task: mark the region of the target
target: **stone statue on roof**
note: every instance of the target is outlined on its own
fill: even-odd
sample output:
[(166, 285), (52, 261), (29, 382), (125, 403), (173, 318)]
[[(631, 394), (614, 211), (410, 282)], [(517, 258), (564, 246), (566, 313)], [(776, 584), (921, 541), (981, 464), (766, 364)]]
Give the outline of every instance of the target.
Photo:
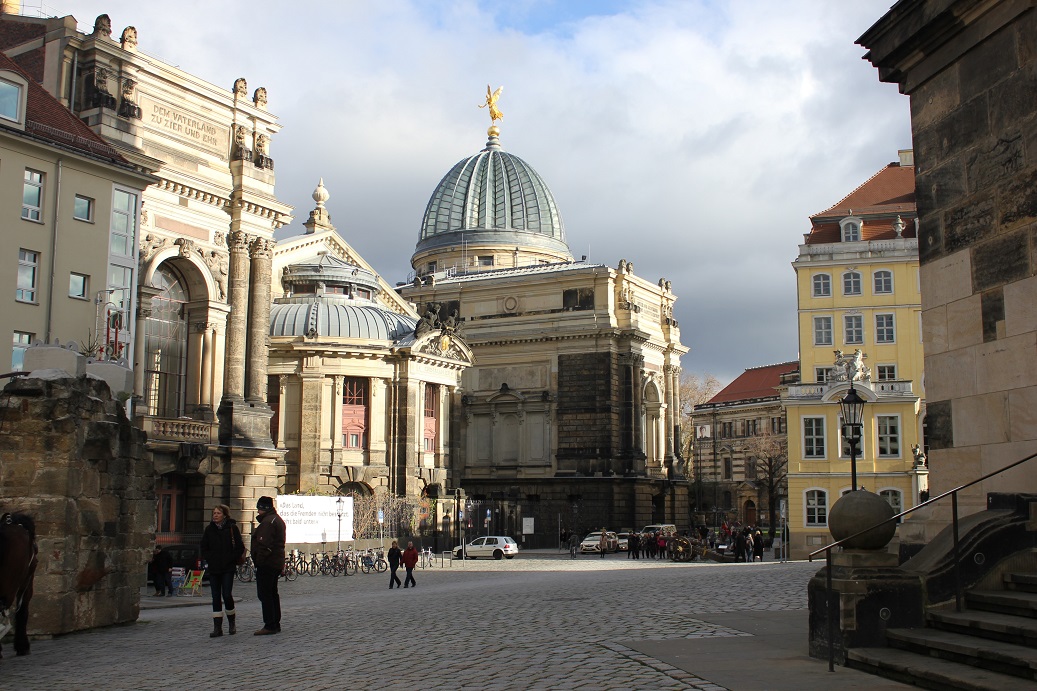
[(120, 39), (121, 47), (125, 50), (137, 50), (138, 41), (137, 30), (132, 26), (127, 26), (123, 31)]
[(254, 104), (257, 108), (266, 109), (268, 100), (267, 91), (264, 87), (260, 87), (255, 90), (253, 99)]
[(492, 123), (503, 119), (503, 113), (497, 108), (496, 104), (503, 91), (503, 85), (494, 92), (488, 84), (487, 86), (487, 93), (485, 103), (479, 106), (479, 108), (488, 108)]
[(247, 82), (245, 78), (242, 77), (235, 80), (233, 90), (235, 98), (247, 98)]
[(100, 35), (110, 39), (112, 30), (111, 18), (106, 14), (102, 14), (96, 17), (92, 35)]

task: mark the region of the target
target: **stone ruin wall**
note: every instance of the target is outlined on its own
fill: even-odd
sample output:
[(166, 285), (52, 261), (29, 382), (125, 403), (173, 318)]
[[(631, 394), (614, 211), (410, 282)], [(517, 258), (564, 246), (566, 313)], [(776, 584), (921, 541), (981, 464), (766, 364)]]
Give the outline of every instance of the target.
[(105, 380), (86, 373), (82, 356), (68, 351), (58, 355), (73, 362), (65, 369), (34, 369), (29, 376), (14, 378), (0, 393), (0, 510), (30, 513), (35, 519), (40, 553), (29, 620), (29, 635), (54, 634), (136, 621), (139, 613), (142, 581), (151, 554), (155, 527), (155, 477), (143, 456), (144, 434), (128, 421), (122, 404), (114, 398)]

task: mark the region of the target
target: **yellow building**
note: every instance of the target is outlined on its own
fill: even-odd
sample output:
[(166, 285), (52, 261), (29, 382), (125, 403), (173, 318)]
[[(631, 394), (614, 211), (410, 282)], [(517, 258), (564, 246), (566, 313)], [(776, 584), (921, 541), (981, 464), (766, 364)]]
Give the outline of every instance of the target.
[(782, 393), (789, 429), (788, 512), (792, 557), (798, 559), (832, 541), (827, 525), (828, 512), (837, 499), (851, 488), (852, 462), (849, 443), (843, 437), (839, 403), (852, 386), (865, 401), (862, 434), (855, 461), (858, 487), (885, 496), (897, 512), (916, 505), (927, 488), (924, 433), (923, 353), (921, 340), (919, 267), (915, 201), (913, 153), (909, 150), (832, 207), (811, 217), (811, 228), (793, 264), (797, 277), (801, 383), (787, 385)]

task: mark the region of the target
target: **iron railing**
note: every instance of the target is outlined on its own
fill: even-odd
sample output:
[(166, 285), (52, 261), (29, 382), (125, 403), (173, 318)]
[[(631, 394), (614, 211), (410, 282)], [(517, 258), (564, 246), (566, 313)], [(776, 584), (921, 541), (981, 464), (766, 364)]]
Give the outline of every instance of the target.
[(834, 671), (834, 616), (838, 609), (832, 605), (832, 550), (846, 542), (914, 512), (937, 502), (948, 496), (951, 497), (955, 601), (956, 611), (960, 612), (963, 595), (959, 562), (960, 558), (958, 507), (958, 493), (963, 490), (1025, 463), (1037, 457), (1036, 452), (998, 470), (994, 471), (972, 481), (950, 490), (876, 524), (812, 552), (807, 557), (811, 562), (815, 556), (824, 552), (826, 560), (826, 592), (829, 659), (829, 671)]

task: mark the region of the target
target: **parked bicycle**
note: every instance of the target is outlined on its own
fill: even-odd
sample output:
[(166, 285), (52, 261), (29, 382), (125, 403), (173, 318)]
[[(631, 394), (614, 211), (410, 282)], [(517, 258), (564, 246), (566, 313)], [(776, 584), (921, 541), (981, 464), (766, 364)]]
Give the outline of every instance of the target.
[(434, 556), (431, 548), (424, 548), (420, 551), (419, 562), (420, 568), (430, 568), (434, 566)]
[(244, 562), (236, 567), (236, 576), (239, 581), (244, 582), (250, 582), (254, 580), (255, 574), (255, 567), (250, 553), (245, 559)]
[(376, 554), (371, 548), (360, 554), (360, 569), (366, 574), (376, 571), (381, 574), (387, 570), (388, 564), (384, 557), (384, 552), (380, 549)]

